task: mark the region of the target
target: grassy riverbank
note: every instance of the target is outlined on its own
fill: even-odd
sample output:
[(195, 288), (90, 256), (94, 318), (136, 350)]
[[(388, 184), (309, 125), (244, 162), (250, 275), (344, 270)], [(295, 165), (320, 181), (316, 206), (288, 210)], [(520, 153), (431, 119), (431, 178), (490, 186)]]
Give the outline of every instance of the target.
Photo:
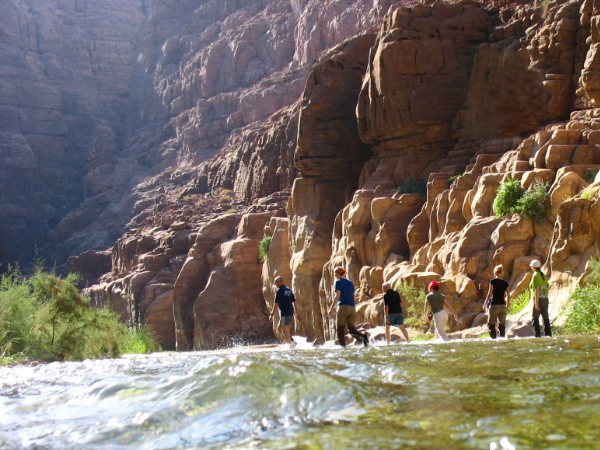
[(18, 270), (11, 270), (0, 277), (0, 365), (14, 364), (34, 360), (48, 361), (79, 360), (90, 358), (116, 357), (124, 353), (144, 353), (161, 349), (147, 328), (132, 328), (120, 321), (116, 313), (108, 308), (98, 309), (92, 307), (88, 298), (82, 296), (76, 286), (79, 277), (70, 274), (65, 280), (55, 275), (37, 271), (34, 276), (27, 278), (21, 275)]

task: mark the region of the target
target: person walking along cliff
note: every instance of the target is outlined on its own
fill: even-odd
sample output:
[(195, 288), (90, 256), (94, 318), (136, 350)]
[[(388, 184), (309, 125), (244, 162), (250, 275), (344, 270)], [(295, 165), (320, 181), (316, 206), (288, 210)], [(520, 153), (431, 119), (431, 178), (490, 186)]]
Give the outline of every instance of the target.
[(494, 269), (495, 278), (491, 280), (486, 300), (484, 303), (484, 311), (487, 307), (488, 317), (488, 325), (491, 338), (495, 340), (497, 336), (496, 327), (496, 321), (498, 324), (500, 337), (505, 337), (507, 311), (511, 300), (510, 295), (509, 284), (504, 280), (500, 278), (503, 271), (503, 266), (498, 264)]
[[(277, 290), (272, 310), (269, 316), (269, 320), (273, 320), (276, 307), (278, 307), (279, 311), (280, 321), (279, 326), (284, 336), (284, 341), (289, 344), (293, 341), (290, 332), (290, 327), (294, 314), (294, 309), (295, 297), (291, 289), (286, 286), (285, 285), (281, 276), (277, 276), (274, 281)], [(300, 321), (300, 315), (296, 313), (296, 318)]]
[(539, 320), (541, 314), (544, 322), (544, 330), (546, 338), (552, 336), (551, 326), (549, 316), (549, 304), (548, 289), (549, 283), (547, 280), (546, 276), (541, 270), (541, 264), (539, 260), (533, 260), (530, 264), (534, 274), (530, 283), (529, 287), (531, 291), (531, 297), (534, 301), (532, 317), (533, 326), (535, 331), (535, 337), (541, 337), (541, 330)]
[(443, 294), (439, 293), (440, 283), (437, 281), (433, 281), (428, 284), (428, 289), (430, 293), (426, 296), (424, 310), (424, 315), (426, 323), (430, 321), (428, 314), (429, 307), (431, 307), (435, 326), (435, 332), (436, 338), (442, 339), (447, 342), (449, 339), (445, 331), (445, 327), (448, 320), (448, 315), (445, 309), (445, 307), (451, 311), (455, 319), (458, 320), (458, 316)]
[(329, 310), (329, 315), (333, 316), (336, 304), (338, 305), (336, 324), (338, 341), (341, 346), (346, 346), (345, 335), (345, 327), (347, 326), (351, 335), (365, 346), (368, 346), (369, 339), (367, 334), (359, 333), (355, 326), (356, 318), (356, 313), (354, 295), (354, 286), (352, 282), (346, 278), (346, 270), (341, 267), (336, 267), (334, 271), (336, 280), (334, 287), (336, 294), (335, 298)]
[(402, 332), (407, 342), (410, 342), (409, 336), (404, 324), (404, 318), (401, 306), (401, 298), (398, 292), (392, 289), (390, 283), (384, 283), (381, 289), (385, 292), (384, 297), (384, 305), (385, 313), (384, 315), (386, 323), (385, 333), (388, 346), (391, 342), (390, 326), (397, 326)]

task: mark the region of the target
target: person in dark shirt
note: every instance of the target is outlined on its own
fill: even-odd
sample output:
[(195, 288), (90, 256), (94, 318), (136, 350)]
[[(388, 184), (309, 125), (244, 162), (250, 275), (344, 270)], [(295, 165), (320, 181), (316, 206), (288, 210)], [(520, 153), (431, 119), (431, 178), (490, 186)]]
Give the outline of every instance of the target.
[(494, 268), (494, 274), (495, 278), (490, 281), (489, 289), (484, 306), (484, 310), (488, 309), (488, 314), (489, 318), (488, 323), (491, 338), (495, 340), (497, 336), (496, 323), (499, 323), (498, 328), (500, 337), (505, 337), (505, 327), (507, 312), (511, 302), (509, 284), (500, 278), (503, 272), (503, 266), (499, 265)]
[(329, 310), (329, 315), (333, 316), (336, 303), (338, 307), (337, 316), (337, 333), (339, 344), (344, 347), (346, 346), (345, 335), (345, 327), (347, 326), (351, 335), (365, 346), (368, 346), (369, 339), (367, 334), (359, 333), (355, 326), (356, 318), (356, 313), (354, 295), (354, 286), (352, 282), (346, 278), (346, 270), (341, 267), (336, 267), (334, 271), (336, 279), (334, 288), (336, 293), (336, 297)]
[(389, 345), (391, 341), (390, 330), (390, 326), (397, 326), (402, 332), (407, 342), (410, 342), (408, 333), (403, 323), (403, 312), (401, 306), (401, 298), (398, 292), (392, 289), (390, 283), (385, 283), (381, 286), (384, 293), (384, 304), (386, 323), (386, 336), (387, 344)]
[[(272, 320), (277, 306), (279, 310), (280, 321), (279, 326), (284, 336), (285, 343), (292, 343), (292, 340), (290, 332), (290, 326), (294, 313), (294, 309), (295, 297), (290, 288), (284, 285), (283, 278), (279, 276), (274, 280), (277, 290), (272, 310), (268, 320)], [(296, 313), (296, 318), (300, 321), (300, 315)]]

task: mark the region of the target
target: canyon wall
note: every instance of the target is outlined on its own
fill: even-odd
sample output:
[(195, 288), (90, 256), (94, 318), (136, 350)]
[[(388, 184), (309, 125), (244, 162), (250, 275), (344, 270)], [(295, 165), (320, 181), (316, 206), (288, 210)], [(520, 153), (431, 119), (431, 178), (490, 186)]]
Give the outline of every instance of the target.
[[(530, 260), (540, 259), (551, 278), (551, 319), (561, 323), (563, 308), (574, 288), (585, 278), (589, 257), (599, 251), (595, 218), (598, 186), (594, 182), (600, 162), (596, 138), (595, 79), (596, 39), (594, 32), (597, 12), (589, 1), (553, 3), (543, 8), (532, 5), (510, 6), (487, 12), (471, 4), (399, 7), (387, 16), (374, 49), (357, 108), (361, 138), (373, 145), (374, 157), (364, 166), (360, 188), (335, 221), (332, 257), (324, 268), (319, 299), (324, 308), (332, 302), (333, 267), (342, 264), (357, 283), (360, 316), (372, 325), (383, 324), (381, 281), (397, 286), (405, 281), (423, 287), (436, 278), (461, 318), (451, 326), (457, 331), (485, 321), (481, 310), (495, 264), (503, 264), (513, 297), (524, 291), (531, 277)], [(538, 183), (546, 183), (550, 196), (550, 208), (545, 218), (539, 221), (519, 215), (496, 218), (493, 204), (500, 181), (519, 180), (526, 191), (534, 189)], [(427, 196), (402, 193), (402, 182), (420, 177), (427, 180)], [(531, 305), (512, 321), (527, 320)], [(327, 338), (334, 338), (332, 325), (326, 331)], [(436, 39), (427, 46), (425, 35)]]
[[(528, 281), (528, 262), (540, 258), (552, 279), (553, 317), (560, 321), (560, 309), (574, 287), (585, 279), (588, 261), (598, 244), (595, 172), (600, 168), (597, 58), (599, 7), (591, 0), (543, 2), (443, 2), (275, 0), (182, 0), (105, 3), (53, 2), (29, 9), (16, 0), (3, 7), (17, 19), (2, 19), (2, 69), (0, 150), (2, 191), (0, 225), (2, 262), (31, 259), (35, 244), (47, 258), (68, 259), (67, 270), (81, 273), (93, 304), (113, 307), (127, 321), (149, 324), (165, 348), (184, 350), (273, 341), (278, 329), (267, 320), (274, 294), (273, 278), (280, 274), (295, 293), (301, 318), (295, 325), (296, 332), (318, 342), (333, 338), (332, 322), (325, 314), (333, 298), (333, 267), (343, 265), (355, 283), (360, 320), (375, 325), (382, 323), (381, 282), (425, 284), (435, 278), (461, 315), (455, 330), (481, 323), (481, 305), (494, 264), (503, 263), (514, 295), (520, 293)], [(545, 219), (539, 222), (518, 215), (496, 218), (493, 203), (500, 181), (519, 179), (526, 190), (547, 182), (552, 204)], [(50, 137), (37, 147), (35, 135), (58, 136), (70, 153), (51, 153)], [(66, 39), (74, 22), (86, 46)], [(268, 236), (271, 240), (263, 262), (259, 261), (258, 246)], [(27, 129), (29, 109), (44, 116)], [(64, 208), (53, 200), (67, 191), (70, 201)], [(72, 68), (57, 76), (51, 64)], [(92, 113), (77, 104), (92, 101)], [(40, 82), (48, 92), (29, 89)], [(125, 22), (104, 23), (113, 16)], [(49, 45), (68, 40), (70, 46)]]

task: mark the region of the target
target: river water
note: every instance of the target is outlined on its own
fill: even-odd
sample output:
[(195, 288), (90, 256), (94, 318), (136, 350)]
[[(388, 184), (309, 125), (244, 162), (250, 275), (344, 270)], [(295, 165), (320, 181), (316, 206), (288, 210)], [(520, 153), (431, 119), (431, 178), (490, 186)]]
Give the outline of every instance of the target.
[(426, 343), (365, 348), (310, 347), (290, 350), (284, 347), (256, 349), (238, 348), (217, 352), (178, 353), (0, 369), (0, 448), (5, 449), (338, 449), (600, 449), (600, 343), (597, 337), (562, 337), (551, 339), (527, 339), (504, 341), (478, 340), (440, 344)]

